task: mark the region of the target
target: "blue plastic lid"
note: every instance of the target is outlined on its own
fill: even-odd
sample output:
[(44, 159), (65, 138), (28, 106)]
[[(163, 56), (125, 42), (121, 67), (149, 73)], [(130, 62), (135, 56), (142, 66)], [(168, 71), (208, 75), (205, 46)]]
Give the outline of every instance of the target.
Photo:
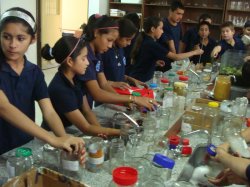
[(207, 153), (212, 156), (216, 156), (216, 151), (215, 150), (217, 147), (215, 145), (211, 144), (207, 146)]
[(157, 88), (158, 86), (158, 84), (156, 83), (151, 83), (150, 82), (149, 87), (153, 89), (153, 88)]
[(155, 154), (153, 158), (153, 162), (158, 165), (164, 168), (173, 169), (174, 165), (175, 165), (175, 161), (161, 154)]

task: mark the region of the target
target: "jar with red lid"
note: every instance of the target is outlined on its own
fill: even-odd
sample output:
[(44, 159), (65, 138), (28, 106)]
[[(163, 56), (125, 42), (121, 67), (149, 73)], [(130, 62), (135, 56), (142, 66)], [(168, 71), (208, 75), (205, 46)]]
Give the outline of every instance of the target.
[(190, 146), (189, 139), (185, 138), (182, 139), (182, 144), (181, 155), (184, 156), (190, 156), (192, 153), (192, 147)]
[(177, 145), (178, 146), (180, 142), (180, 137), (176, 135), (171, 135), (169, 138), (169, 149), (171, 150), (172, 149), (176, 149)]
[(138, 182), (137, 184), (138, 178), (138, 172), (135, 168), (131, 167), (127, 167), (126, 166), (122, 167), (118, 167), (113, 170), (112, 175), (112, 180), (109, 185), (109, 187), (134, 187), (138, 186)]

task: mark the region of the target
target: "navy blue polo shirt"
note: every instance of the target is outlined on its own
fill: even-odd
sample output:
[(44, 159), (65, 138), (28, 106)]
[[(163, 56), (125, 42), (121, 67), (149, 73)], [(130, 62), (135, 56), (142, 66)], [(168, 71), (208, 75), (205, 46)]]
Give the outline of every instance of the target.
[[(89, 65), (84, 75), (78, 75), (78, 79), (84, 82), (85, 82), (92, 80), (96, 80), (97, 82), (97, 73), (99, 73), (103, 72), (103, 64), (101, 59), (101, 55), (99, 53), (97, 54), (96, 55), (88, 43), (87, 47), (88, 51), (87, 57), (89, 62)], [(93, 101), (93, 97), (87, 91), (87, 97), (89, 104), (90, 107), (92, 107)]]
[(182, 42), (186, 45), (185, 49), (185, 53), (186, 52), (192, 51), (194, 47), (197, 43), (194, 43), (198, 40), (196, 39), (199, 39), (198, 31), (197, 27), (193, 27), (189, 29), (188, 29), (185, 33), (183, 37)]
[(165, 60), (167, 55), (169, 51), (164, 47), (158, 43), (151, 37), (147, 35), (144, 35), (144, 37), (138, 54), (135, 60), (136, 60), (130, 75), (135, 78), (143, 82), (149, 81), (152, 77), (153, 77), (156, 65), (155, 61), (160, 60)]
[(224, 40), (221, 40), (219, 43), (219, 44), (221, 47), (222, 48), (219, 54), (219, 56), (223, 55), (225, 51), (231, 49), (240, 50), (244, 50), (246, 49), (244, 44), (241, 39), (235, 36), (234, 35), (235, 45), (233, 46), (231, 45)]
[(125, 73), (126, 57), (125, 59), (123, 48), (120, 48), (114, 47), (112, 48), (111, 48), (106, 52), (101, 55), (104, 69), (104, 73), (107, 79), (107, 80), (114, 81), (125, 81)]
[(195, 45), (199, 44), (199, 47), (203, 49), (204, 53), (201, 55), (201, 59), (200, 56), (200, 55), (193, 56), (191, 59), (191, 61), (193, 61), (196, 65), (199, 61), (199, 57), (200, 59), (200, 63), (201, 62), (205, 65), (206, 62), (210, 62), (211, 64), (211, 53), (214, 48), (217, 44), (215, 40), (209, 37), (209, 40), (207, 45), (205, 46), (204, 44), (203, 47), (200, 41), (200, 36), (199, 39), (194, 42), (194, 46)]
[[(78, 109), (82, 111), (83, 100), (83, 96), (86, 94), (82, 91), (83, 89), (82, 84), (79, 80), (78, 81), (76, 76), (74, 79), (74, 85), (65, 77), (63, 73), (59, 72), (57, 72), (49, 85), (48, 89), (49, 91), (49, 95), (54, 108), (61, 119), (65, 127), (71, 126), (73, 124), (66, 118), (65, 114), (73, 111)], [(45, 129), (49, 129), (49, 128), (45, 122), (45, 120), (42, 125)]]
[[(35, 121), (35, 102), (48, 97), (48, 93), (47, 86), (44, 79), (44, 75), (39, 67), (26, 60), (25, 58), (24, 68), (19, 76), (4, 60), (2, 60), (0, 74), (1, 85), (1, 89), (5, 94), (9, 100), (11, 104), (12, 104), (25, 114), (33, 121)], [(10, 124), (4, 120), (0, 118), (0, 154), (1, 154), (26, 143), (34, 138)]]
[(181, 24), (179, 23), (178, 22), (176, 26), (170, 24), (169, 20), (166, 17), (163, 21), (163, 30), (164, 32), (160, 38), (159, 41), (163, 46), (167, 47), (166, 42), (166, 41), (173, 40), (175, 45), (176, 52), (178, 53), (179, 49), (179, 43), (182, 39), (182, 33)]

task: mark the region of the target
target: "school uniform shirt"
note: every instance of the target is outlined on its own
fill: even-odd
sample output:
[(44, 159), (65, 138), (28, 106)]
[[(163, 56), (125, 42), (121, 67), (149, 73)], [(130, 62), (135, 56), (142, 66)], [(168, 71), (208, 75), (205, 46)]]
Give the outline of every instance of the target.
[(106, 52), (101, 55), (102, 60), (103, 64), (103, 68), (105, 76), (106, 76), (107, 80), (114, 81), (125, 81), (125, 73), (126, 59), (124, 55), (124, 51), (123, 48), (116, 47), (112, 47)]
[[(50, 99), (55, 110), (61, 119), (65, 128), (72, 125), (72, 123), (66, 118), (65, 114), (73, 111), (78, 109), (82, 112), (83, 98), (85, 94), (83, 91), (82, 83), (78, 80), (77, 81), (77, 77), (74, 78), (74, 85), (66, 78), (64, 74), (59, 71), (59, 72), (56, 73), (48, 87)], [(42, 126), (42, 127), (48, 130), (50, 130), (48, 126), (44, 120)]]
[(241, 50), (245, 50), (245, 46), (241, 39), (235, 36), (234, 37), (235, 45), (233, 46), (228, 43), (224, 40), (221, 40), (219, 43), (219, 44), (221, 47), (222, 48), (219, 54), (219, 56), (223, 55), (225, 51), (230, 49)]
[(159, 41), (163, 46), (167, 47), (166, 41), (173, 40), (175, 45), (176, 52), (178, 53), (179, 49), (179, 43), (182, 39), (182, 33), (181, 24), (179, 23), (178, 22), (176, 26), (171, 25), (171, 24), (167, 18), (166, 17), (163, 21), (163, 30), (164, 32), (160, 38)]
[[(79, 75), (78, 78), (80, 80), (84, 82), (84, 83), (91, 80), (96, 80), (97, 82), (97, 74), (103, 72), (103, 64), (101, 59), (101, 55), (99, 54), (95, 54), (93, 50), (92, 49), (88, 43), (87, 47), (88, 51), (87, 57), (89, 62), (89, 65), (84, 75)], [(92, 107), (94, 99), (93, 98), (87, 90), (87, 94), (86, 94), (89, 104), (90, 107)]]
[[(38, 66), (30, 62), (25, 58), (24, 68), (19, 76), (4, 60), (2, 60), (0, 74), (1, 85), (1, 89), (5, 94), (9, 100), (10, 103), (12, 104), (29, 117), (33, 121), (35, 121), (35, 102), (48, 97), (48, 93), (47, 86), (44, 79), (44, 75), (41, 70)], [(33, 139), (33, 137), (15, 127), (6, 121), (0, 118), (0, 154), (22, 145)], [(15, 115), (14, 113), (9, 115)]]
[(200, 56), (200, 55), (193, 56), (191, 59), (191, 61), (193, 61), (196, 65), (199, 61), (205, 65), (205, 63), (210, 62), (211, 64), (211, 53), (214, 48), (217, 44), (215, 40), (209, 37), (208, 40), (209, 40), (207, 45), (206, 46), (201, 44), (200, 40), (200, 36), (198, 39), (198, 40), (195, 41), (194, 44), (195, 45), (199, 44), (199, 47), (203, 49), (204, 53)]
[(151, 37), (147, 35), (144, 35), (144, 37), (138, 54), (135, 60), (136, 60), (130, 75), (131, 76), (143, 82), (149, 81), (153, 77), (156, 65), (156, 61), (159, 60), (165, 60), (166, 58), (166, 54), (170, 51), (158, 43)]
[(194, 46), (198, 43), (194, 43), (198, 40), (196, 39), (199, 39), (198, 31), (197, 27), (193, 27), (189, 29), (185, 32), (185, 33), (183, 37), (182, 42), (186, 45), (185, 50), (184, 52), (188, 52), (193, 50)]

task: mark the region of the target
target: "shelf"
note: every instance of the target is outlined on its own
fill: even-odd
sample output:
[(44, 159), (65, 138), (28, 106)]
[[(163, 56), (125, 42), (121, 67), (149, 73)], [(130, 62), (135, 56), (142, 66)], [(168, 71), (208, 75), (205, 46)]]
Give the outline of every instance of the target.
[(219, 11), (223, 10), (223, 8), (217, 7), (212, 7), (198, 6), (185, 6), (185, 9), (189, 8), (194, 9), (200, 9), (213, 10), (221, 10)]
[[(198, 22), (196, 21), (186, 20), (181, 21), (184, 23), (191, 24), (198, 24)], [(214, 23), (212, 24), (210, 25), (212, 26), (219, 26), (222, 24)]]
[(226, 11), (235, 12), (246, 13), (250, 13), (250, 11), (248, 10), (241, 10), (233, 9), (229, 9)]
[(166, 5), (160, 4), (145, 4), (146, 6), (159, 7), (170, 7), (170, 5), (166, 4), (168, 5), (164, 4)]
[(115, 2), (111, 2), (108, 4), (117, 5), (133, 5), (140, 6), (143, 4), (139, 3), (125, 3)]

